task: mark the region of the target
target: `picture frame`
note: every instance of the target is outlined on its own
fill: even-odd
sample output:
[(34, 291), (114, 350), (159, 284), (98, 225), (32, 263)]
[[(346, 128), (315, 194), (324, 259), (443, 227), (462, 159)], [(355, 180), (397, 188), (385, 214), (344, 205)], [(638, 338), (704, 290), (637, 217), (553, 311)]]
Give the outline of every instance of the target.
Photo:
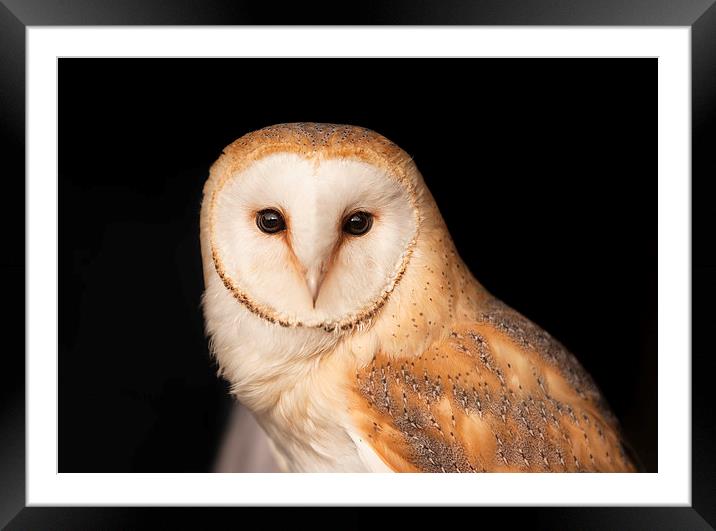
[[(622, 507), (494, 509), (488, 511), (509, 523), (530, 522), (546, 528), (711, 529), (716, 521), (713, 501), (716, 491), (716, 466), (711, 455), (714, 437), (709, 381), (714, 365), (705, 344), (704, 329), (709, 320), (707, 310), (699, 311), (714, 294), (714, 252), (708, 244), (714, 214), (710, 212), (704, 186), (716, 169), (716, 159), (712, 147), (716, 142), (716, 11), (712, 1), (682, 1), (677, 7), (665, 1), (648, 3), (611, 1), (597, 6), (587, 1), (546, 5), (542, 1), (525, 7), (518, 2), (487, 2), (469, 7), (457, 2), (395, 3), (363, 10), (354, 16), (332, 10), (290, 9), (278, 15), (244, 2), (204, 2), (201, 7), (169, 7), (159, 2), (114, 5), (110, 2), (75, 2), (61, 7), (49, 1), (6, 1), (0, 7), (0, 87), (3, 111), (3, 151), (7, 161), (6, 174), (17, 177), (7, 180), (7, 197), (24, 196), (25, 149), (25, 32), (28, 26), (103, 25), (230, 25), (273, 24), (468, 25), (647, 26), (687, 26), (691, 28), (692, 118), (692, 302), (693, 306), (692, 381), (692, 507)], [(19, 347), (8, 349), (0, 361), (6, 384), (3, 390), (2, 466), (3, 500), (0, 506), (0, 523), (14, 529), (129, 527), (155, 519), (175, 518), (186, 526), (190, 521), (184, 509), (167, 509), (26, 507), (24, 351)], [(8, 293), (19, 298), (25, 295), (18, 278), (26, 269), (23, 235), (10, 236), (12, 252), (3, 264)], [(191, 517), (204, 524), (237, 509), (194, 509)], [(16, 311), (8, 322), (8, 328), (17, 332), (24, 328), (24, 312)], [(11, 227), (19, 214), (6, 211), (4, 226)], [(294, 519), (292, 510), (285, 510), (284, 515)], [(410, 518), (423, 518), (418, 510)], [(360, 518), (360, 514), (341, 518)]]

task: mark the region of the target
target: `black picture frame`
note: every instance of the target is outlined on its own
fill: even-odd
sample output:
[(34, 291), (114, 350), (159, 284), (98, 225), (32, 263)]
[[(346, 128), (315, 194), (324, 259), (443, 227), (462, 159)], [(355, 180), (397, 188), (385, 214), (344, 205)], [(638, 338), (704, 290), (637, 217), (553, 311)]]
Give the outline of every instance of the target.
[[(3, 0), (0, 4), (0, 126), (5, 194), (20, 211), (1, 209), (6, 247), (0, 262), (6, 305), (5, 329), (16, 334), (20, 342), (11, 348), (7, 341), (0, 360), (0, 399), (0, 524), (10, 529), (75, 529), (155, 527), (159, 518), (166, 527), (170, 519), (180, 523), (170, 527), (213, 527), (210, 522), (226, 516), (234, 520), (237, 509), (200, 509), (25, 507), (25, 394), (24, 327), (24, 304), (25, 235), (11, 229), (23, 215), (25, 153), (25, 31), (28, 26), (99, 25), (267, 25), (299, 24), (324, 25), (499, 25), (686, 26), (691, 27), (692, 118), (692, 503), (691, 507), (669, 507), (449, 509), (453, 511), (470, 512), (469, 518), (499, 518), (502, 525), (528, 521), (531, 529), (712, 529), (716, 524), (716, 479), (714, 401), (710, 386), (715, 363), (707, 346), (708, 328), (714, 314), (708, 304), (716, 294), (716, 248), (711, 244), (716, 217), (705, 186), (716, 173), (716, 7), (714, 0), (602, 0), (570, 0), (543, 1), (493, 0), (468, 3), (457, 0), (401, 1), (362, 4), (359, 11), (341, 3), (308, 5), (302, 2), (285, 8), (259, 2), (215, 0), (192, 4), (188, 2), (84, 0), (54, 2), (47, 0)], [(375, 518), (352, 508), (337, 517), (354, 525)], [(311, 522), (334, 528), (336, 520), (323, 510), (324, 517)], [(401, 523), (424, 520), (423, 510), (415, 509)], [(283, 509), (278, 515), (295, 519), (298, 509)]]

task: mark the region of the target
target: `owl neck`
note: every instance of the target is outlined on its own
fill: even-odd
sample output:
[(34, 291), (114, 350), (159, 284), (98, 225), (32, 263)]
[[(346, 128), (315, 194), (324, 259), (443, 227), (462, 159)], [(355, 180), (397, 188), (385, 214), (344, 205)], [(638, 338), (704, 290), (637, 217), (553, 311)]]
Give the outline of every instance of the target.
[(354, 443), (350, 435), (349, 398), (346, 387), (346, 372), (351, 364), (347, 359), (342, 359), (342, 352), (333, 352), (319, 362), (305, 365), (304, 373), (294, 378), (285, 378), (281, 390), (277, 392), (274, 404), (255, 416), (272, 441), (282, 463), (290, 471), (327, 472), (353, 472), (363, 470), (364, 465), (359, 457)]

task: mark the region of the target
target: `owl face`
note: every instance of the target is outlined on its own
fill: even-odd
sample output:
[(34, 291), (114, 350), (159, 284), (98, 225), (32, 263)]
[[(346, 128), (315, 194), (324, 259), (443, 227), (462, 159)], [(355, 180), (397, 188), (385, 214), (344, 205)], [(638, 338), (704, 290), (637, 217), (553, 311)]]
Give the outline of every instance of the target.
[(265, 319), (286, 326), (320, 327), (325, 329), (350, 328), (385, 299), (398, 281), (407, 263), (417, 233), (419, 216), (414, 202), (404, 184), (386, 169), (357, 158), (316, 156), (278, 151), (259, 158), (227, 178), (213, 193), (210, 216), (212, 257), (226, 287), (235, 292), (236, 298)]

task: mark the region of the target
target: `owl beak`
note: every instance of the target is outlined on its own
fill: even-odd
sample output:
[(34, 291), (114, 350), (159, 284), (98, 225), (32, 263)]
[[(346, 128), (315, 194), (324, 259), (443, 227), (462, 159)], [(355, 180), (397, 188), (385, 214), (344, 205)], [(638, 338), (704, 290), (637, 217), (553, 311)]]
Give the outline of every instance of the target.
[(313, 303), (313, 307), (315, 308), (316, 302), (318, 297), (325, 273), (323, 269), (323, 263), (318, 266), (310, 269), (306, 271), (306, 284)]

